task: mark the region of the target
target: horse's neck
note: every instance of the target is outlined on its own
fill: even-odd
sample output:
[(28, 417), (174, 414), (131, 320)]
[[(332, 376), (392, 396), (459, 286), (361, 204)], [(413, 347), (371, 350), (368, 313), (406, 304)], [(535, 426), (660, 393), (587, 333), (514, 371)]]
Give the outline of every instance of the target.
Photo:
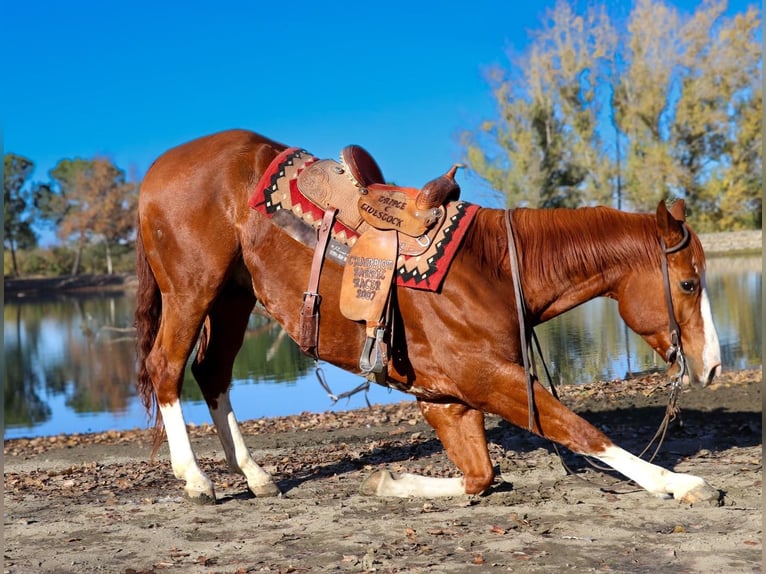
[(648, 265), (650, 216), (623, 213), (609, 209), (583, 208), (575, 210), (527, 210), (514, 214), (514, 228), (519, 237), (522, 280), (527, 306), (531, 316), (542, 322), (552, 318), (587, 301), (600, 296), (617, 297), (617, 286), (626, 274)]

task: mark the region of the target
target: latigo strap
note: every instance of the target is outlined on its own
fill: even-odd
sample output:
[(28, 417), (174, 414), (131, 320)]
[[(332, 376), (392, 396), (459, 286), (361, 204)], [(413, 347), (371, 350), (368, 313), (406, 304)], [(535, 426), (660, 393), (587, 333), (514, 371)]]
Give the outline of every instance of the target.
[(330, 207), (325, 212), (318, 233), (317, 244), (314, 253), (307, 290), (304, 294), (302, 307), (300, 311), (299, 338), (298, 344), (303, 352), (317, 359), (319, 358), (318, 348), (319, 326), (319, 306), (322, 298), (318, 292), (319, 280), (327, 246), (331, 233), (332, 226), (337, 212), (335, 208)]

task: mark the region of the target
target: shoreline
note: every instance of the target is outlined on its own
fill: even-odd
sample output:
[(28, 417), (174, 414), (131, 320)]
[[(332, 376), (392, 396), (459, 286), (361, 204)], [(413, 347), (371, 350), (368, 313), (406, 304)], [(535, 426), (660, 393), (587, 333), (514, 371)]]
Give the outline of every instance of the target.
[(751, 230), (727, 232), (707, 233), (698, 234), (706, 256), (715, 256), (733, 254), (753, 254), (762, 253), (762, 229)]
[[(404, 399), (398, 402), (379, 404), (354, 409), (338, 411), (329, 410), (317, 412), (305, 411), (297, 414), (254, 418), (239, 421), (243, 434), (277, 434), (285, 432), (334, 431), (362, 425), (369, 427), (384, 421), (402, 422), (407, 420), (411, 426), (423, 421), (416, 401)], [(638, 396), (653, 397), (652, 405), (661, 405), (665, 398), (664, 392), (669, 388), (665, 371), (657, 371), (645, 375), (609, 380), (596, 380), (590, 383), (557, 385), (556, 389), (563, 403), (576, 412), (586, 409), (595, 412), (600, 412), (614, 407), (615, 403), (631, 405)], [(144, 427), (130, 429), (60, 434), (32, 437), (4, 438), (4, 454), (23, 457), (36, 456), (52, 450), (65, 449), (88, 444), (114, 444), (137, 443), (151, 444), (153, 437), (153, 428), (149, 423)], [(683, 393), (695, 395), (695, 402), (701, 393), (730, 388), (744, 381), (762, 381), (762, 366), (736, 370), (726, 370), (706, 388), (685, 388)], [(217, 432), (213, 422), (199, 424), (187, 424), (187, 430), (191, 439), (216, 436)], [(604, 405), (595, 404), (592, 397), (602, 396), (608, 399)], [(683, 409), (683, 397), (678, 404)]]

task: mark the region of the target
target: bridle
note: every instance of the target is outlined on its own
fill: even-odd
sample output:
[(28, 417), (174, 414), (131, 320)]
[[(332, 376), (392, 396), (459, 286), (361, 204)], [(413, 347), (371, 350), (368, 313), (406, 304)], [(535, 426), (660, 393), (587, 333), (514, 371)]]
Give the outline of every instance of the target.
[(668, 375), (671, 383), (669, 396), (664, 417), (657, 431), (651, 440), (640, 454), (641, 458), (649, 450), (652, 444), (657, 440), (657, 445), (649, 461), (653, 461), (660, 449), (670, 423), (680, 414), (680, 408), (676, 405), (684, 377), (687, 373), (687, 361), (682, 347), (681, 336), (681, 330), (676, 318), (671, 295), (670, 280), (668, 270), (668, 255), (679, 251), (687, 246), (690, 240), (690, 235), (686, 225), (681, 224), (683, 235), (679, 242), (670, 247), (666, 246), (664, 238), (660, 237), (660, 243), (663, 253), (661, 261), (661, 268), (666, 302), (669, 318), (669, 324), (670, 346), (666, 354), (666, 361), (668, 365)]
[(671, 295), (670, 282), (668, 270), (668, 255), (679, 251), (689, 245), (690, 235), (686, 226), (682, 224), (683, 235), (680, 241), (673, 246), (667, 248), (665, 243), (664, 238), (660, 237), (660, 244), (664, 255), (661, 260), (661, 266), (666, 302), (669, 318), (669, 331), (671, 344), (666, 354), (666, 362), (672, 366), (677, 364), (679, 368), (677, 373), (671, 376), (671, 379), (680, 381), (686, 372), (686, 360), (682, 349), (681, 338), (681, 330), (676, 319)]
[[(664, 418), (657, 431), (640, 456), (644, 455), (654, 442), (659, 441), (649, 461), (653, 460), (660, 449), (669, 425), (676, 417), (681, 410), (676, 405), (683, 379), (687, 372), (687, 362), (682, 348), (680, 327), (676, 319), (672, 300), (668, 267), (668, 255), (678, 252), (689, 244), (690, 234), (686, 226), (681, 225), (683, 235), (679, 242), (668, 248), (663, 237), (658, 238), (662, 249), (661, 269), (669, 322), (670, 346), (666, 354), (666, 359), (671, 386), (670, 394)], [(536, 376), (532, 341), (534, 340), (548, 379), (549, 386), (554, 397), (558, 399), (558, 395), (542, 355), (540, 345), (533, 328), (527, 325), (526, 318), (527, 312), (521, 282), (518, 258), (511, 219), (513, 210), (505, 210), (505, 220), (506, 224), (510, 265), (515, 295), (521, 345), (522, 360), (526, 376), (529, 420), (527, 429), (533, 433), (534, 421), (537, 415), (533, 390), (533, 380)]]

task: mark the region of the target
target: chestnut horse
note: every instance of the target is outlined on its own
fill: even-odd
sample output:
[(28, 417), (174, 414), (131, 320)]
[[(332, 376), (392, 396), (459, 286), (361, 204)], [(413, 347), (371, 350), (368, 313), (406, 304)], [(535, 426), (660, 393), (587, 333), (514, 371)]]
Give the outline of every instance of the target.
[[(164, 424), (174, 476), (185, 481), (185, 495), (196, 502), (215, 502), (214, 486), (198, 465), (190, 443), (179, 399), (185, 364), (198, 343), (192, 370), (208, 405), (231, 471), (244, 474), (255, 496), (280, 494), (273, 478), (252, 460), (228, 398), (232, 368), (256, 300), (296, 339), (313, 252), (248, 205), (249, 196), (265, 169), (286, 146), (245, 130), (231, 130), (195, 140), (165, 152), (151, 167), (141, 185), (137, 244), (139, 284), (136, 317), (140, 366), (138, 389), (149, 412), (156, 410), (157, 449)], [(505, 210), (480, 208), (438, 292), (398, 288), (396, 326), (388, 366), (388, 382), (411, 393), (462, 477), (439, 478), (379, 471), (363, 482), (362, 493), (388, 496), (448, 496), (483, 493), (495, 480), (485, 437), (484, 413), (493, 413), (522, 428), (528, 427), (528, 397), (510, 266)], [(706, 386), (720, 370), (720, 352), (705, 286), (705, 258), (698, 238), (692, 231), (686, 244), (683, 205), (669, 209), (661, 202), (655, 214), (630, 214), (603, 207), (568, 210), (514, 209), (511, 216), (529, 322), (539, 324), (599, 295), (616, 299), (623, 320), (664, 358), (671, 347), (668, 307), (664, 296), (661, 263), (667, 257), (672, 302), (688, 367), (688, 379)], [(719, 495), (699, 477), (662, 469), (619, 448), (603, 433), (564, 406), (535, 380), (532, 386), (537, 413), (533, 432), (583, 455), (599, 459), (654, 494), (693, 502)], [(318, 286), (322, 298), (318, 354), (323, 360), (355, 373), (366, 335), (364, 324), (343, 318), (338, 308), (342, 266), (327, 259)], [(684, 245), (665, 257), (660, 240), (669, 246)]]

